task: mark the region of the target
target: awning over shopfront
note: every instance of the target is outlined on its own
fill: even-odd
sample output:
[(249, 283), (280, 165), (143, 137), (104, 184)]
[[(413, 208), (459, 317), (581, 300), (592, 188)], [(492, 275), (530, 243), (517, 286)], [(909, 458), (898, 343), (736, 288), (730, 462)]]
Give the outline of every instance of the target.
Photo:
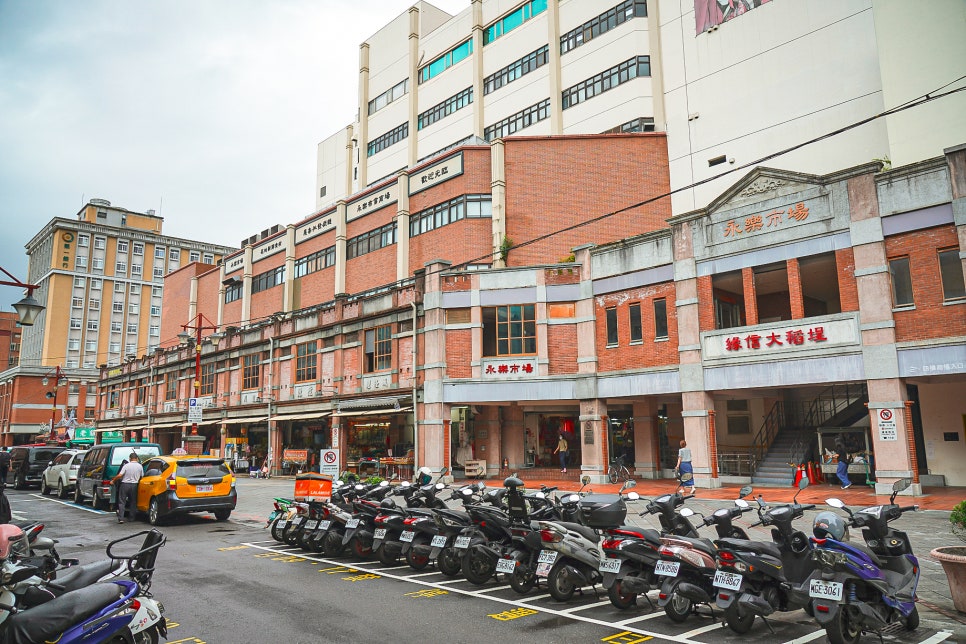
[(158, 429), (171, 428), (177, 426), (181, 426), (184, 421), (178, 421), (175, 422), (151, 424), (147, 426), (154, 429)]
[(353, 399), (340, 401), (338, 405), (337, 415), (344, 415), (343, 412), (347, 410), (360, 410), (376, 408), (389, 408), (393, 411), (398, 411), (402, 408), (403, 400), (412, 402), (410, 396), (385, 396), (381, 397), (376, 397)]
[(215, 422), (219, 422), (223, 424), (252, 424), (266, 421), (270, 418), (266, 416), (260, 416), (256, 417), (234, 418), (226, 418)]
[(385, 408), (368, 410), (352, 411), (344, 411), (336, 412), (332, 414), (335, 417), (347, 417), (370, 416), (389, 415), (408, 412), (412, 410), (412, 407), (408, 407), (394, 408)]
[(98, 434), (110, 432), (114, 432), (133, 431), (139, 428), (143, 428), (145, 426), (141, 426), (137, 427), (120, 427), (104, 428), (94, 429), (92, 433)]
[(275, 421), (291, 421), (300, 420), (319, 419), (327, 417), (331, 415), (331, 412), (314, 412), (312, 413), (281, 415), (273, 416), (268, 420)]

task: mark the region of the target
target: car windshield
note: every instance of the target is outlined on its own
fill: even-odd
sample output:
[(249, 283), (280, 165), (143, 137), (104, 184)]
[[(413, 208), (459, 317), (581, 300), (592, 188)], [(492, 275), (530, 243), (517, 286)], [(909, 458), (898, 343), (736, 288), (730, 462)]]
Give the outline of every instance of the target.
[(177, 476), (188, 478), (195, 477), (222, 477), (231, 473), (224, 461), (198, 461), (200, 462), (179, 463), (177, 467)]
[(41, 449), (33, 452), (32, 457), (32, 461), (45, 463), (54, 459), (62, 450), (51, 450)]
[(128, 460), (132, 451), (138, 454), (140, 463), (145, 463), (148, 459), (161, 455), (158, 446), (138, 446), (130, 448), (121, 448), (113, 450), (111, 458), (111, 465), (119, 465)]

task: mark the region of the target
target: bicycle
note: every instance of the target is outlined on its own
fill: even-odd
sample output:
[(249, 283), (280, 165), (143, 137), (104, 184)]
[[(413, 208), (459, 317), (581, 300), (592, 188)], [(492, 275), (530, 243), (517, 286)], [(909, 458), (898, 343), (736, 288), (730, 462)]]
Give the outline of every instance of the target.
[(626, 481), (631, 479), (632, 475), (625, 463), (625, 456), (623, 455), (613, 460), (610, 465), (608, 471), (608, 476), (611, 483), (616, 483), (619, 481)]

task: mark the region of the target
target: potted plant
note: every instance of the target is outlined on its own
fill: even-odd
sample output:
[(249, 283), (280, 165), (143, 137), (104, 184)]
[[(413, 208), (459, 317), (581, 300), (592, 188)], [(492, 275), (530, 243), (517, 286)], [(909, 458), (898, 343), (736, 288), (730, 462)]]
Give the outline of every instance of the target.
[[(935, 559), (939, 561), (942, 565), (947, 577), (954, 606), (957, 611), (966, 613), (966, 546), (948, 546), (934, 549), (930, 554)], [(966, 541), (966, 499), (955, 506), (950, 515), (951, 529), (961, 539)]]

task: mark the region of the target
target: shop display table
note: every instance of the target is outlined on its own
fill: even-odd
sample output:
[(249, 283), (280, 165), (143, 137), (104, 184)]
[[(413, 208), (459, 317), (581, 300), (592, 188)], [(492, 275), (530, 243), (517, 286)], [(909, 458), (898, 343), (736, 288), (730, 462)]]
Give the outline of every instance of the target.
[(467, 460), (464, 464), (465, 474), (467, 478), (486, 478), (486, 460)]

